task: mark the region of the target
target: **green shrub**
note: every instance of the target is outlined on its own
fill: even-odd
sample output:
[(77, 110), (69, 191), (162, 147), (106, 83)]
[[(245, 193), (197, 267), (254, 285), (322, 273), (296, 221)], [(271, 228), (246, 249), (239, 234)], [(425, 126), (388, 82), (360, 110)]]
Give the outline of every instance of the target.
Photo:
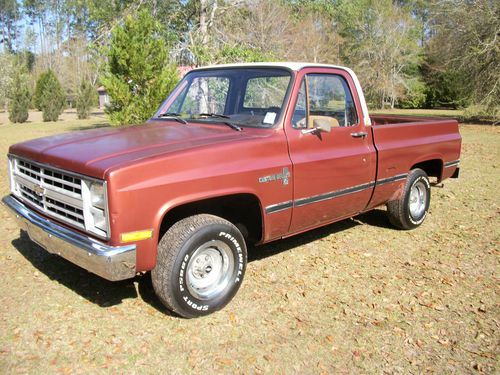
[(459, 72), (449, 70), (451, 71), (429, 71), (427, 75), (425, 75), (428, 72), (424, 71), (424, 76), (426, 81), (426, 101), (425, 105), (427, 108), (444, 107), (450, 107), (456, 109), (466, 107), (471, 103), (471, 91), (469, 87), (470, 83), (467, 81), (467, 77)]
[(11, 99), (9, 109), (9, 120), (14, 123), (23, 123), (27, 121), (28, 117), (28, 112), (31, 100), (31, 95), (29, 89), (27, 77), (24, 71), (20, 70), (15, 74), (12, 85), (11, 90)]
[(495, 106), (475, 105), (467, 107), (463, 112), (463, 117), (459, 120), (466, 122), (483, 122), (490, 123), (493, 125), (498, 125), (500, 122), (500, 104)]
[(77, 95), (76, 101), (77, 115), (79, 119), (87, 119), (90, 114), (90, 110), (96, 101), (96, 92), (93, 86), (86, 80), (82, 80)]
[(427, 89), (425, 83), (417, 78), (408, 79), (407, 83), (406, 92), (404, 98), (400, 101), (398, 106), (401, 108), (410, 109), (422, 108), (425, 104), (427, 96), (426, 95), (426, 91)]
[(63, 91), (62, 87), (57, 78), (52, 71), (49, 70), (46, 78), (44, 84), (42, 94), (40, 101), (40, 106), (43, 113), (43, 121), (57, 121), (64, 108), (65, 104), (65, 95)]

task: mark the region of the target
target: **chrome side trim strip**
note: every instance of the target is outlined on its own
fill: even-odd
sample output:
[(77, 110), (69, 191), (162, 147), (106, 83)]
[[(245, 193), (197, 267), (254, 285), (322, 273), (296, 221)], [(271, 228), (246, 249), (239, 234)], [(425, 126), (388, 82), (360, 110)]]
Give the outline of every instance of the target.
[(331, 199), (342, 196), (358, 192), (365, 190), (374, 186), (376, 184), (373, 182), (367, 183), (348, 188), (330, 192), (310, 197), (302, 198), (295, 200), (293, 206), (298, 207), (309, 204)]
[(121, 246), (111, 246), (63, 226), (51, 220), (40, 215), (12, 196), (7, 196), (2, 199), (3, 203), (13, 215), (21, 229), (25, 230), (32, 240), (50, 253), (56, 254), (89, 271), (111, 281), (121, 280), (134, 277), (136, 273), (136, 244)]
[(404, 173), (406, 174), (401, 174), (394, 176), (378, 180), (377, 179), (376, 186), (384, 185), (385, 184), (394, 182), (406, 179), (408, 174)]
[(444, 167), (447, 168), (455, 166), (458, 166), (460, 164), (460, 160), (455, 160), (453, 161), (452, 161), (444, 163)]
[(309, 197), (301, 198), (293, 201), (289, 201), (271, 205), (266, 207), (265, 210), (266, 214), (269, 214), (281, 211), (295, 207), (299, 207), (310, 204), (332, 199), (346, 195), (356, 193), (373, 187), (407, 179), (408, 174), (404, 173), (390, 177), (347, 188), (329, 192)]
[(293, 201), (286, 201), (288, 202), (284, 202), (276, 204), (271, 205), (266, 207), (265, 210), (266, 214), (274, 213), (277, 212), (285, 210), (291, 208), (293, 205)]

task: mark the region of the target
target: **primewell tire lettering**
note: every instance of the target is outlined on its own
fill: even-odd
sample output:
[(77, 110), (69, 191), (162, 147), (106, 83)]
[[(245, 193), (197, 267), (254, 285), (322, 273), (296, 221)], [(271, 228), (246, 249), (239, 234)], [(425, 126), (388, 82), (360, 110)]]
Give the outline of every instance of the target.
[(244, 263), (243, 253), (242, 252), (241, 247), (238, 241), (231, 235), (225, 232), (220, 232), (218, 236), (223, 237), (229, 239), (235, 246), (238, 253), (238, 266), (237, 275), (234, 281), (235, 284), (240, 282), (241, 280), (241, 276), (243, 275)]
[(219, 236), (229, 239), (235, 245), (238, 252), (241, 253), (241, 249), (240, 245), (236, 239), (231, 235), (227, 233), (223, 232), (221, 232), (220, 231)]

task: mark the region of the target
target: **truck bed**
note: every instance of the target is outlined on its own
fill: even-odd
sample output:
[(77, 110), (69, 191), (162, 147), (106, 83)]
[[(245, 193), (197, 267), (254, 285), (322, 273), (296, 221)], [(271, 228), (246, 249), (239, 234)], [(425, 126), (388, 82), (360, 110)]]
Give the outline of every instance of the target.
[[(414, 168), (425, 166), (424, 170), (431, 171), (430, 176), (435, 178), (437, 183), (455, 174), (459, 164), (461, 138), (458, 129), (458, 123), (455, 119), (430, 118), (403, 116), (371, 115), (373, 140), (377, 153), (377, 180), (384, 180), (396, 175), (403, 175)], [(375, 207), (391, 198), (390, 194), (394, 194), (394, 186), (388, 183), (380, 186), (376, 186), (369, 208)]]
[(407, 123), (425, 123), (430, 122), (434, 123), (444, 121), (448, 121), (449, 119), (442, 118), (436, 117), (413, 116), (401, 115), (389, 115), (382, 114), (378, 115), (369, 115), (373, 125), (385, 125)]

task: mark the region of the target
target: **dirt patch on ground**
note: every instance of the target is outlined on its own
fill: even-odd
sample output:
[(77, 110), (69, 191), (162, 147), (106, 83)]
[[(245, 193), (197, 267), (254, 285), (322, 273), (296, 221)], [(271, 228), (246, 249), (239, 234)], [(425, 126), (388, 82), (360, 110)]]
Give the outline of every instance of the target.
[[(251, 250), (246, 278), (235, 300), (219, 313), (198, 320), (183, 320), (169, 315), (156, 300), (148, 275), (117, 283), (108, 282), (42, 250), (21, 232), (0, 206), (0, 371), (4, 373), (184, 373), (188, 372), (247, 373), (454, 373), (495, 372), (499, 351), (499, 226), (500, 133), (497, 127), (464, 126), (461, 130), (464, 140), (460, 179), (446, 182), (444, 189), (433, 188), (430, 214), (423, 226), (413, 231), (403, 232), (391, 228), (382, 209), (298, 236)], [(96, 121), (78, 122), (67, 119), (56, 124), (0, 125), (0, 155), (6, 155), (9, 144), (43, 135), (96, 126)], [(6, 163), (0, 162), (0, 194), (8, 194)]]

